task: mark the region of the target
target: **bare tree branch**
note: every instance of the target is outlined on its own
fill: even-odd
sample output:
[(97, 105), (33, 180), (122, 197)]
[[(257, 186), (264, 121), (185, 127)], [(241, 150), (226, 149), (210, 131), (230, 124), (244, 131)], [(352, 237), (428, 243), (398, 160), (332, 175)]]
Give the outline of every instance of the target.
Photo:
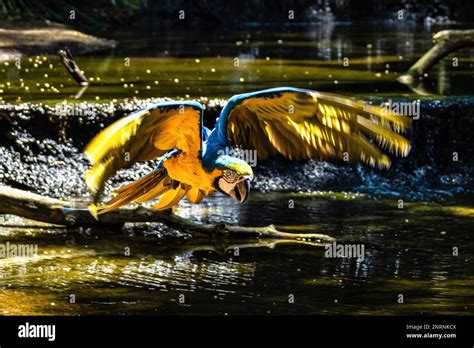
[(0, 214), (10, 214), (48, 223), (67, 226), (115, 225), (130, 222), (159, 222), (171, 227), (191, 234), (195, 236), (219, 236), (231, 238), (255, 238), (288, 240), (309, 243), (325, 243), (334, 242), (334, 238), (324, 234), (292, 233), (280, 231), (272, 225), (263, 227), (251, 227), (235, 226), (222, 223), (218, 224), (212, 224), (200, 223), (183, 218), (174, 214), (170, 211), (158, 211), (144, 207), (130, 208), (121, 208), (99, 216), (98, 220), (93, 217), (87, 208), (82, 209), (75, 207), (68, 202), (0, 185)]
[(409, 85), (413, 84), (426, 73), (440, 60), (449, 54), (457, 50), (465, 47), (474, 46), (474, 30), (446, 30), (435, 33), (432, 37), (436, 44), (413, 65), (410, 68), (406, 73), (398, 78), (399, 82)]
[(77, 64), (74, 59), (71, 52), (67, 47), (58, 51), (58, 55), (66, 69), (76, 82), (82, 86), (87, 86), (89, 83), (86, 77)]

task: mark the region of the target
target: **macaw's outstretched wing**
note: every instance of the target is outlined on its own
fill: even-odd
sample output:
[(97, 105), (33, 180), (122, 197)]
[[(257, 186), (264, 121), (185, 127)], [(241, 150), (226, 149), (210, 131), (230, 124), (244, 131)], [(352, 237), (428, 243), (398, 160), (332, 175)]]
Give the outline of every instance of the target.
[[(184, 153), (200, 157), (202, 148), (202, 105), (195, 102), (168, 102), (154, 105), (145, 110), (133, 113), (113, 123), (96, 136), (86, 147), (85, 153), (92, 165), (91, 169), (85, 174), (85, 179), (94, 195), (94, 203), (97, 203), (106, 181), (120, 169), (130, 167), (136, 162), (149, 160)], [(165, 184), (172, 184), (164, 168), (158, 168), (156, 172), (152, 173), (136, 182), (122, 188), (118, 193), (123, 193), (121, 198), (115, 197), (115, 203), (122, 198), (126, 198), (127, 202), (121, 201), (122, 205), (131, 201), (139, 201), (152, 196), (156, 193), (153, 198), (165, 192), (169, 187), (161, 188), (156, 186), (161, 180)], [(173, 183), (172, 189), (176, 189), (177, 183)], [(180, 190), (177, 195), (182, 195)], [(174, 196), (170, 200), (174, 202)]]
[(217, 122), (214, 137), (225, 140), (226, 145), (257, 150), (258, 158), (263, 159), (279, 154), (289, 159), (330, 158), (337, 158), (349, 161), (359, 161), (382, 168), (390, 166), (390, 160), (381, 150), (387, 150), (397, 155), (406, 156), (410, 149), (410, 142), (399, 133), (406, 131), (411, 125), (411, 119), (405, 116), (390, 114), (380, 107), (368, 105), (342, 96), (302, 89), (282, 87), (233, 96), (224, 108)]

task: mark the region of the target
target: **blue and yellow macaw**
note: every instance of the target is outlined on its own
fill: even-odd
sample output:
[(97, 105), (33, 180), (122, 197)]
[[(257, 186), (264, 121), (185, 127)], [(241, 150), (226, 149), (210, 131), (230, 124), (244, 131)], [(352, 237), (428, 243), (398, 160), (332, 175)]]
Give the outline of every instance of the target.
[[(385, 149), (397, 155), (406, 156), (410, 149), (410, 142), (399, 133), (405, 132), (411, 125), (411, 119), (405, 116), (390, 114), (380, 107), (370, 105), (337, 95), (296, 88), (283, 87), (232, 96), (223, 108), (212, 132), (203, 125), (203, 106), (195, 101), (175, 101), (157, 104), (129, 115), (113, 123), (96, 136), (86, 147), (85, 152), (93, 167), (84, 176), (94, 196), (93, 213), (98, 214), (105, 213), (129, 203), (142, 203), (159, 198), (152, 208), (165, 209), (173, 207), (185, 196), (190, 203), (197, 204), (218, 190), (242, 203), (248, 198), (253, 172), (251, 166), (243, 160), (229, 155), (227, 150), (237, 147), (257, 151), (258, 159), (263, 160), (280, 154), (290, 160), (318, 158), (322, 159), (335, 158), (361, 162), (382, 168), (390, 167), (390, 158), (380, 150)], [(117, 190), (115, 196), (103, 205), (97, 205), (106, 181), (120, 169), (130, 167), (136, 162), (159, 159), (157, 167), (147, 175)]]

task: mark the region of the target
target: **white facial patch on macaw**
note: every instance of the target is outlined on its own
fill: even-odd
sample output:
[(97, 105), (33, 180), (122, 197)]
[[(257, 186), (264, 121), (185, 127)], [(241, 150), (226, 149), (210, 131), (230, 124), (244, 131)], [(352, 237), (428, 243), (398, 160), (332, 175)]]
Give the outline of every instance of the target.
[(233, 198), (243, 204), (247, 199), (250, 191), (250, 178), (247, 176), (241, 175), (231, 170), (224, 170), (222, 176), (218, 178), (217, 182), (217, 186), (220, 191), (229, 196)]

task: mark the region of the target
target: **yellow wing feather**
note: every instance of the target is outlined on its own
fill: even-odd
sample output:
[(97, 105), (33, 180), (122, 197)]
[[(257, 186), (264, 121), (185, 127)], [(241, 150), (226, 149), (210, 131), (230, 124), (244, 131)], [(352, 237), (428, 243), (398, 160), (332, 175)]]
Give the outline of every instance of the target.
[(404, 137), (397, 133), (406, 131), (412, 125), (409, 117), (387, 113), (383, 108), (366, 104), (344, 97), (331, 94), (308, 91), (301, 92), (289, 91), (280, 91), (265, 95), (251, 96), (240, 101), (230, 112), (228, 121), (227, 134), (231, 144), (257, 150), (258, 157), (262, 160), (278, 154), (290, 159), (302, 159), (317, 158), (324, 159), (332, 157), (343, 159), (346, 155), (350, 161), (359, 161), (383, 168), (390, 167), (390, 159), (380, 149), (385, 149), (397, 155), (406, 156), (410, 149), (410, 142)]
[(170, 177), (166, 177), (166, 178), (149, 190), (148, 192), (137, 199), (134, 200), (134, 202), (139, 203), (144, 203), (153, 199), (161, 195), (165, 192), (170, 189), (171, 181)]
[(148, 110), (142, 110), (142, 111), (134, 113), (115, 122), (95, 136), (91, 142), (85, 148), (84, 152), (91, 164), (95, 164), (105, 157), (110, 150), (124, 146), (131, 136), (136, 133), (138, 128), (142, 122), (144, 117), (145, 116), (150, 114)]
[(185, 196), (188, 189), (183, 185), (179, 185), (174, 189), (172, 189), (167, 191), (162, 195), (157, 203), (152, 206), (152, 208), (159, 210), (167, 209), (172, 207), (175, 205)]
[(198, 204), (203, 200), (204, 196), (204, 194), (196, 187), (192, 187), (192, 188), (188, 190), (186, 196), (189, 202), (193, 204)]
[[(132, 166), (135, 162), (159, 158), (172, 149), (178, 149), (182, 152), (195, 156), (201, 151), (201, 116), (202, 110), (196, 104), (190, 105), (177, 103), (172, 105), (159, 105), (150, 109), (137, 112), (118, 120), (98, 134), (86, 147), (85, 153), (92, 165), (91, 169), (85, 174), (86, 182), (94, 194), (94, 202), (97, 203), (107, 179), (114, 175), (118, 170)], [(158, 188), (153, 192), (160, 192)]]

